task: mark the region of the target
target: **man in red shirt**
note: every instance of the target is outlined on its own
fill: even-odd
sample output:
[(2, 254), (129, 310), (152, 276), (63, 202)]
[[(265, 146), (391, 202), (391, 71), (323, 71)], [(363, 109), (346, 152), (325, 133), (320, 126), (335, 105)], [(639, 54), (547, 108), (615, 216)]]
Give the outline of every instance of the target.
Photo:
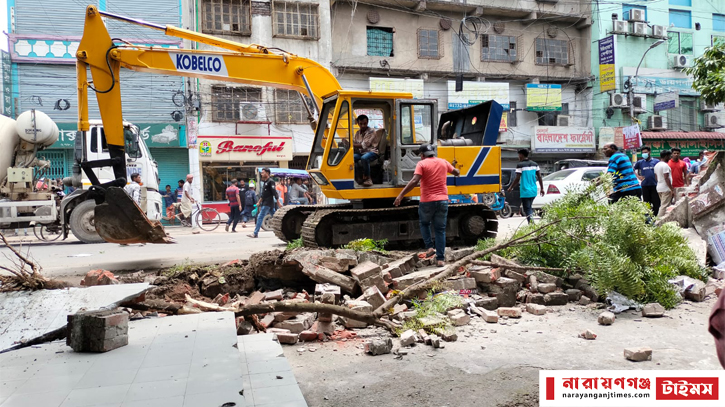
[(230, 212), (228, 220), (225, 229), (228, 233), (230, 224), (234, 223), (232, 227), (232, 232), (236, 232), (236, 227), (239, 221), (240, 216), (242, 208), (242, 202), (240, 199), (240, 191), (238, 187), (237, 188), (238, 181), (237, 179), (233, 179), (230, 186), (226, 190), (226, 196), (229, 202)]
[[(447, 176), (448, 172), (457, 177), (461, 172), (445, 160), (435, 157), (435, 146), (428, 144), (422, 144), (417, 152), (422, 159), (417, 163), (413, 178), (408, 183), (395, 200), (394, 205), (399, 206), (404, 196), (420, 183), (421, 196), (418, 210), (421, 232), (426, 248), (425, 257), (436, 256), (438, 266), (445, 266), (445, 252), (448, 203)], [(431, 225), (433, 226), (435, 241), (435, 247), (431, 233)]]
[(668, 163), (671, 170), (672, 186), (674, 188), (684, 187), (684, 186), (689, 184), (687, 164), (680, 159), (681, 154), (681, 150), (678, 148), (672, 148), (672, 153), (671, 158)]

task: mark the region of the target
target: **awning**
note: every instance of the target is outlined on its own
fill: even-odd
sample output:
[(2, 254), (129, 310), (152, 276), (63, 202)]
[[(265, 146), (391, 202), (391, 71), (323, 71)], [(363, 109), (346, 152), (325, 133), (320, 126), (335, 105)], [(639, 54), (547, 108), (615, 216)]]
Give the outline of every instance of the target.
[(720, 140), (725, 139), (725, 133), (711, 132), (642, 132), (642, 138), (652, 140), (692, 140), (715, 139)]

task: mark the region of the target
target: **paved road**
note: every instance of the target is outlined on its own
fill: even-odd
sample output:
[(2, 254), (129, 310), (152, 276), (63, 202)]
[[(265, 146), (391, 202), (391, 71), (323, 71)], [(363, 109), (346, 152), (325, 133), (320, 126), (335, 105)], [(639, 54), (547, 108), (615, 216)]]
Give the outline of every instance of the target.
[[(84, 244), (73, 238), (67, 240), (50, 243), (41, 242), (34, 238), (31, 231), (28, 237), (9, 237), (11, 243), (17, 246), (22, 243), (23, 252), (29, 251), (32, 256), (43, 268), (44, 275), (77, 283), (76, 276), (84, 275), (88, 270), (100, 268), (112, 271), (141, 270), (157, 269), (185, 263), (202, 264), (211, 264), (220, 263), (235, 259), (246, 259), (254, 252), (285, 247), (284, 243), (276, 238), (272, 232), (261, 231), (258, 239), (247, 238), (252, 229), (239, 227), (240, 232), (234, 234), (225, 232), (223, 226), (212, 232), (202, 232), (196, 235), (191, 234), (189, 228), (170, 227), (166, 229), (177, 243), (161, 245), (136, 245), (122, 246), (110, 243)], [(526, 221), (520, 217), (500, 220), (499, 236), (507, 236)], [(12, 263), (3, 255), (9, 255), (10, 251), (3, 246), (0, 250), (0, 265), (12, 267)]]

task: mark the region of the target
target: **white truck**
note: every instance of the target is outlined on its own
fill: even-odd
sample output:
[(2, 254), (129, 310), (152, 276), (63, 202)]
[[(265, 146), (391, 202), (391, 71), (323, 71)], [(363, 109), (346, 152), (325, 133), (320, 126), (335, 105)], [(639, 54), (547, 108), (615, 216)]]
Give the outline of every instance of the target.
[[(57, 126), (46, 114), (32, 109), (20, 115), (16, 121), (5, 116), (0, 116), (0, 193), (0, 229), (10, 229), (32, 227), (37, 237), (46, 240), (55, 240), (62, 236), (65, 240), (70, 230), (76, 238), (86, 243), (99, 243), (104, 241), (96, 231), (94, 219), (94, 210), (96, 203), (88, 194), (91, 183), (79, 167), (75, 165), (73, 177), (64, 178), (62, 186), (55, 180), (47, 180), (45, 174), (52, 164), (43, 157), (42, 151), (56, 141), (59, 133)], [(123, 123), (126, 136), (126, 151), (127, 179), (134, 173), (140, 173), (142, 181), (142, 198), (139, 206), (150, 220), (161, 220), (163, 206), (159, 187), (158, 168), (143, 140), (139, 136), (139, 128), (129, 123)], [(93, 121), (85, 139), (76, 137), (75, 156), (95, 160), (106, 160), (110, 158), (101, 121)], [(101, 181), (115, 180), (113, 172), (109, 167), (93, 168), (94, 175)], [(62, 191), (64, 186), (75, 186), (76, 190), (63, 198), (55, 191)]]

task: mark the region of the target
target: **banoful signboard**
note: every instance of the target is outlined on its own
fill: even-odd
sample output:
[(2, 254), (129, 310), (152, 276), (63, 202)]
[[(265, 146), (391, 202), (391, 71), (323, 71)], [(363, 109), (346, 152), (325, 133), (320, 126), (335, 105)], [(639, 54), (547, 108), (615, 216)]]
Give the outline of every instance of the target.
[(535, 133), (532, 139), (532, 151), (539, 153), (594, 153), (596, 150), (594, 132), (593, 128), (554, 126), (540, 126), (535, 128)]
[(229, 162), (244, 161), (248, 162), (263, 161), (288, 161), (292, 160), (293, 150), (293, 144), (292, 137), (278, 136), (210, 136), (198, 135), (197, 139), (200, 161), (208, 162), (231, 161)]

